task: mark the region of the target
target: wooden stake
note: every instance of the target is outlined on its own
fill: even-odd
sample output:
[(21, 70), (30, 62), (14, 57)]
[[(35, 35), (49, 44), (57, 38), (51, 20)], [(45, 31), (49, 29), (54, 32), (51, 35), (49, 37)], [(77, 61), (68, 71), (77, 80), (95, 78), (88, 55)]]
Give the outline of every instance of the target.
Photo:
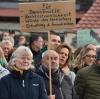
[[(50, 88), (50, 95), (52, 95), (52, 83), (51, 70), (51, 59), (49, 54), (49, 82), (50, 86), (49, 84)], [(50, 31), (48, 31), (48, 49), (50, 52), (50, 46), (51, 48), (50, 44), (51, 40), (50, 42)]]

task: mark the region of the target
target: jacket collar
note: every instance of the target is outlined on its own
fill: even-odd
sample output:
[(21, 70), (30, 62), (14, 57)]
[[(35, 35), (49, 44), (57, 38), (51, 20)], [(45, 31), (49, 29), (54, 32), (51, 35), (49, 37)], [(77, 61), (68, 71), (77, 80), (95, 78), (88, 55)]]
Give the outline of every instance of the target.
[(15, 79), (33, 79), (31, 78), (36, 77), (36, 74), (31, 71), (32, 70), (27, 70), (23, 71), (23, 75), (21, 75), (19, 71), (13, 70), (12, 69), (11, 74)]
[[(56, 72), (51, 75), (52, 77), (52, 83), (59, 84), (60, 85), (61, 84), (64, 77), (64, 74), (59, 68)], [(45, 66), (41, 65), (38, 72), (39, 75), (48, 79), (49, 79), (49, 72), (46, 68), (42, 68)]]

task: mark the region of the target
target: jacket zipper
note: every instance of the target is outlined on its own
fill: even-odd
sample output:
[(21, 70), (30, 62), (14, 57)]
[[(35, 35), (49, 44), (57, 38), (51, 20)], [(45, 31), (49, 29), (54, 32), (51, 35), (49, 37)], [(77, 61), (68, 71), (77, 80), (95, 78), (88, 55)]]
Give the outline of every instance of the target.
[(22, 80), (22, 86), (25, 87), (25, 82), (26, 81)]

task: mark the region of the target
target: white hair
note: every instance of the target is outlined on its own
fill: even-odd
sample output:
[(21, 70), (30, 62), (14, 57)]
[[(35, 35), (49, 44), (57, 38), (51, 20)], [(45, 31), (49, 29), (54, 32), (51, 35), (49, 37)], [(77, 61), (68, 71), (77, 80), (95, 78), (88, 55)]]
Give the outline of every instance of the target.
[(31, 51), (28, 47), (23, 46), (19, 46), (13, 53), (11, 58), (16, 58), (21, 56), (25, 54), (27, 54), (31, 55), (32, 59), (33, 57), (33, 55)]

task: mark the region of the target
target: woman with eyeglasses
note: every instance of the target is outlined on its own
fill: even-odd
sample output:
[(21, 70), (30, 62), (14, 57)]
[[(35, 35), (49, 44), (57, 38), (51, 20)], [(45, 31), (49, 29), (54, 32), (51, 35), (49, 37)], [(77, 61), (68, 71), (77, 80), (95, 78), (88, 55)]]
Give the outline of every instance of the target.
[[(100, 99), (100, 48), (98, 49), (97, 50), (97, 54), (96, 52), (97, 57), (95, 58), (95, 52), (94, 52), (91, 50), (85, 54), (86, 61), (90, 66), (85, 67), (79, 70), (76, 76), (75, 83), (74, 82), (75, 89), (79, 98), (80, 99)], [(95, 61), (95, 62), (93, 65), (94, 59)]]
[(75, 66), (74, 71), (76, 74), (78, 70), (84, 67), (92, 65), (94, 62), (95, 64), (96, 54), (96, 50), (88, 48), (83, 48), (79, 54), (76, 58), (75, 61)]

